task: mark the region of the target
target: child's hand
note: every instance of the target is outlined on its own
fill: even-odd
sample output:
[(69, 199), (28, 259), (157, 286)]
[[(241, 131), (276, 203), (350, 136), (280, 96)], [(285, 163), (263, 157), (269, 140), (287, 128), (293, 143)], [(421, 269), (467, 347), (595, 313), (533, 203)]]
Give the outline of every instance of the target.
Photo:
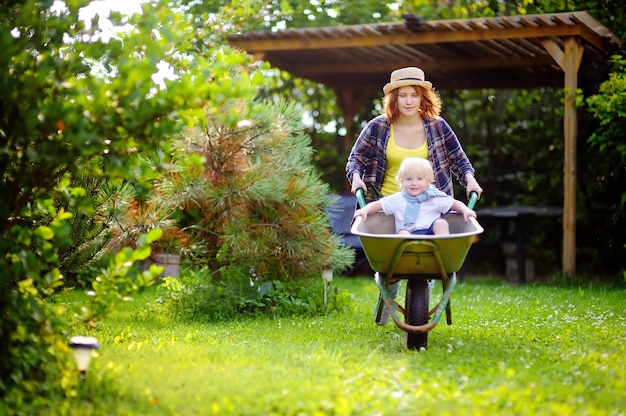
[(464, 218), (464, 221), (467, 222), (469, 217), (477, 218), (477, 215), (475, 211), (470, 209), (469, 207), (462, 202), (457, 200), (454, 200), (452, 205), (452, 209), (458, 213), (462, 214)]
[(357, 209), (354, 214), (353, 218), (355, 218), (359, 216), (363, 217), (363, 221), (365, 221), (367, 217), (367, 211), (366, 211), (363, 209)]
[(475, 211), (468, 208), (467, 208), (463, 210), (463, 214), (465, 222), (467, 222), (469, 217), (477, 218), (477, 215)]

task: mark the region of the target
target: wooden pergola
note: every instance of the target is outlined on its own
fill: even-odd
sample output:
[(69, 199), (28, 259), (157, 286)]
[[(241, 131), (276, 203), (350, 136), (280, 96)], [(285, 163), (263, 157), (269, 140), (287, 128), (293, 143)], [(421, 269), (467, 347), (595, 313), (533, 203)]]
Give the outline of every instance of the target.
[(574, 276), (576, 271), (576, 203), (577, 117), (575, 103), (580, 66), (590, 67), (606, 61), (614, 51), (622, 47), (622, 41), (587, 12), (576, 12), (484, 18), (426, 21), (414, 16), (406, 16), (403, 22), (293, 29), (278, 31), (256, 31), (229, 37), (229, 44), (294, 75), (326, 85), (335, 92), (349, 130), (357, 112), (374, 93), (380, 91), (394, 69), (407, 66), (418, 66), (424, 70), (427, 78), (437, 90), (494, 88), (525, 89), (544, 87), (562, 87), (564, 91), (564, 179), (562, 272)]

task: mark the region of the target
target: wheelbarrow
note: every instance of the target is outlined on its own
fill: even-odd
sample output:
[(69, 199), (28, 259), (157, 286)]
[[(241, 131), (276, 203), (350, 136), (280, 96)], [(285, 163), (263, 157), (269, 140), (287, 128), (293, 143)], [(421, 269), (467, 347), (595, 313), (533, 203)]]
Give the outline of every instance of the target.
[[(484, 231), (476, 219), (470, 217), (466, 223), (461, 214), (450, 212), (442, 216), (449, 222), (450, 235), (399, 235), (395, 233), (394, 216), (379, 212), (368, 216), (366, 222), (360, 217), (356, 218), (351, 228), (351, 232), (358, 236), (370, 266), (375, 273), (375, 281), (384, 301), (382, 305), (387, 311), (397, 326), (406, 333), (405, 346), (410, 349), (427, 348), (428, 334), (439, 322), (445, 310), (447, 324), (452, 325), (451, 294), (457, 282), (456, 274), (462, 267), (471, 246), (479, 234)], [(399, 282), (406, 278), (407, 284), (404, 308), (390, 294), (390, 286)], [(442, 294), (437, 304), (431, 310), (429, 280), (440, 280), (442, 284)], [(357, 193), (357, 199), (361, 207), (365, 206), (363, 190), (359, 189)], [(472, 210), (476, 202), (477, 194), (473, 191), (468, 205)], [(404, 314), (404, 321), (399, 317), (398, 313)]]

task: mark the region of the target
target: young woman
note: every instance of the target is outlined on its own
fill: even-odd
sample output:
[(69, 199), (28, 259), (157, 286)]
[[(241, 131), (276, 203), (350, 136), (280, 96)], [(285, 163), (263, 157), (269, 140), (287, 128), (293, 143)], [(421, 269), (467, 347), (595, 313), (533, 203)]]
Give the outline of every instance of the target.
[(392, 72), (389, 83), (384, 86), (384, 113), (371, 120), (361, 132), (350, 152), (346, 167), (347, 178), (351, 184), (352, 193), (361, 188), (366, 191), (366, 199), (370, 201), (397, 192), (398, 184), (395, 178), (401, 162), (405, 157), (421, 157), (430, 161), (433, 167), (436, 187), (449, 195), (453, 196), (452, 175), (455, 175), (461, 185), (465, 187), (467, 197), (474, 190), (480, 199), (482, 189), (474, 177), (475, 171), (452, 129), (441, 116), (441, 99), (432, 89), (432, 84), (424, 79), (424, 71), (415, 67), (407, 67)]
[[(465, 187), (468, 200), (471, 192), (476, 191), (479, 199), (483, 191), (474, 176), (475, 171), (452, 129), (441, 116), (441, 100), (438, 94), (432, 90), (432, 83), (425, 80), (424, 72), (418, 67), (407, 67), (392, 71), (389, 82), (383, 87), (384, 97), (384, 113), (369, 121), (358, 137), (350, 153), (346, 166), (347, 179), (351, 184), (351, 192), (355, 194), (358, 188), (365, 190), (366, 201), (374, 201), (385, 195), (390, 195), (400, 189), (396, 177), (401, 161), (408, 157), (419, 157), (429, 160), (434, 170), (434, 184), (436, 188), (453, 197), (452, 174)], [(383, 325), (388, 321), (387, 309), (382, 307), (382, 298), (379, 299), (375, 314), (376, 324)], [(395, 297), (400, 281), (389, 288), (390, 294)]]

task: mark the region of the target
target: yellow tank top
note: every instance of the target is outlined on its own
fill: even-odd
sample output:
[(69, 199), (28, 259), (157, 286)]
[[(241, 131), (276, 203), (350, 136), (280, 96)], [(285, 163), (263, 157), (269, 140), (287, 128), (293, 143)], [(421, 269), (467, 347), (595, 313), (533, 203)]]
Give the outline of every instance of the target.
[(386, 150), (386, 154), (387, 166), (381, 193), (386, 196), (401, 191), (400, 184), (396, 179), (397, 174), (402, 160), (408, 157), (418, 157), (426, 159), (428, 158), (428, 150), (426, 141), (418, 149), (407, 149), (399, 147), (396, 143), (394, 137), (394, 126), (390, 125), (390, 136)]

